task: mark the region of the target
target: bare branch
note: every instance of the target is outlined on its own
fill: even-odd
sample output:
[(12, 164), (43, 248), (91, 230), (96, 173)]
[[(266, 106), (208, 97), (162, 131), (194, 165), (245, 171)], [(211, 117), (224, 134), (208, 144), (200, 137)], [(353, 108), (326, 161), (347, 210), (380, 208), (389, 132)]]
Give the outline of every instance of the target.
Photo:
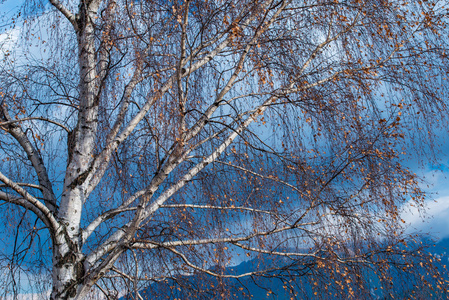
[(20, 205), (24, 207), (33, 211), (43, 222), (49, 226), (52, 231), (55, 232), (59, 229), (59, 224), (49, 209), (25, 190), (5, 176), (4, 174), (0, 172), (0, 181), (4, 182), (7, 186), (11, 188), (23, 197), (19, 197), (13, 196), (4, 192), (0, 191), (0, 198), (5, 201)]
[(161, 205), (161, 208), (182, 208), (203, 209), (209, 209), (226, 210), (230, 210), (247, 211), (251, 212), (267, 214), (271, 215), (275, 217), (278, 217), (276, 213), (269, 211), (251, 208), (250, 207), (236, 206), (222, 206), (206, 205), (184, 204), (168, 204), (164, 205)]
[[(41, 117), (29, 117), (25, 118), (2, 122), (0, 123), (0, 127), (13, 124), (31, 120), (39, 120), (51, 123), (60, 127), (66, 131), (66, 132), (70, 132), (70, 129), (66, 126), (60, 123), (50, 119)], [(6, 131), (8, 130), (6, 129), (5, 129)]]
[[(33, 184), (27, 183), (15, 183), (19, 186), (31, 187), (32, 188), (42, 190), (43, 188), (41, 186)], [(8, 185), (4, 184), (0, 184), (0, 187), (9, 187)]]
[(218, 160), (217, 160), (214, 162), (229, 166), (236, 169), (243, 171), (258, 177), (265, 179), (271, 180), (282, 184), (290, 188), (295, 191), (299, 192), (303, 192), (301, 190), (285, 181), (281, 180), (280, 179), (273, 176), (266, 176), (261, 174), (242, 167), (229, 163)]
[(67, 19), (73, 26), (75, 29), (76, 30), (78, 29), (78, 25), (75, 18), (75, 15), (69, 10), (58, 0), (49, 0), (50, 3), (64, 15)]
[(219, 274), (211, 271), (207, 269), (202, 268), (196, 265), (189, 261), (187, 257), (182, 253), (181, 252), (171, 248), (166, 249), (174, 253), (180, 257), (187, 265), (193, 269), (204, 273), (215, 277), (224, 278), (234, 278), (234, 279), (246, 277), (251, 276), (260, 275), (266, 273), (266, 272), (271, 270), (275, 270), (275, 268), (265, 270), (248, 272), (242, 274), (236, 275), (231, 275)]
[[(33, 146), (26, 135), (23, 131), (18, 125), (13, 122), (13, 123), (7, 125), (3, 125), (7, 128), (2, 128), (14, 137), (28, 156), (36, 172), (39, 182), (42, 187), (42, 191), (45, 202), (51, 212), (54, 213), (57, 211), (56, 197), (54, 194), (52, 184), (48, 176), (47, 170), (40, 154)], [(1, 119), (6, 120), (6, 122), (11, 122), (12, 120), (5, 106), (1, 105)]]
[(132, 247), (138, 249), (153, 249), (159, 247), (169, 248), (173, 247), (182, 246), (188, 246), (209, 244), (220, 243), (235, 243), (243, 241), (247, 241), (257, 237), (267, 236), (279, 233), (290, 230), (297, 229), (306, 230), (305, 227), (318, 224), (316, 222), (310, 222), (306, 223), (298, 224), (293, 225), (285, 226), (271, 230), (266, 231), (254, 232), (245, 236), (239, 237), (214, 238), (204, 239), (199, 239), (178, 241), (174, 241), (159, 243), (152, 241), (137, 241), (132, 243)]
[(123, 208), (119, 208), (111, 210), (108, 211), (99, 216), (86, 227), (83, 231), (83, 241), (86, 241), (89, 237), (95, 230), (97, 227), (107, 220), (115, 217), (115, 216), (125, 212), (133, 211), (138, 209), (134, 207), (130, 208), (126, 208), (126, 206), (123, 206)]

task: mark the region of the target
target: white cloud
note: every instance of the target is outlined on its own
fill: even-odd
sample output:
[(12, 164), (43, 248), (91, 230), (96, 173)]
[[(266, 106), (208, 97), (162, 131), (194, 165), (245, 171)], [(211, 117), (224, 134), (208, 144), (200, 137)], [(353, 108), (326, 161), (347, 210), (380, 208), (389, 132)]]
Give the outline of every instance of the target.
[(420, 211), (412, 202), (409, 202), (404, 209), (402, 217), (409, 226), (408, 228), (408, 232), (415, 232), (430, 233), (433, 237), (442, 238), (449, 236), (449, 195), (445, 195), (434, 200), (426, 202), (425, 209)]
[(47, 291), (47, 292), (37, 294), (37, 293), (24, 294), (20, 294), (16, 296), (8, 296), (4, 299), (7, 300), (38, 300), (47, 299), (50, 297), (51, 291)]

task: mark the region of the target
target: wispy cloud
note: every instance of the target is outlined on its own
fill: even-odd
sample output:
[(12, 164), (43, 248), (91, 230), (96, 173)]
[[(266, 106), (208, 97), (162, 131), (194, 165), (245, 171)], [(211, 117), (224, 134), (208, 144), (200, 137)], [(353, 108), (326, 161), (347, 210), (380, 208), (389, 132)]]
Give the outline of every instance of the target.
[(409, 225), (408, 231), (413, 232), (430, 233), (433, 237), (442, 238), (449, 236), (449, 196), (444, 196), (428, 202), (426, 205), (426, 209), (423, 214), (414, 206), (409, 205), (404, 211), (403, 218)]

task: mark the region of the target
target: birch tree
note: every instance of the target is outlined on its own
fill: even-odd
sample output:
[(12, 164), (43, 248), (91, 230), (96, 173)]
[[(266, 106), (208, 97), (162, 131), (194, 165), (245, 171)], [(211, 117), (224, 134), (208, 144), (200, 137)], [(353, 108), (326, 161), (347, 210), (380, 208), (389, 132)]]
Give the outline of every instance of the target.
[[(288, 286), (297, 277), (307, 278), (318, 295), (344, 295), (357, 298), (372, 297), (364, 270), (369, 269), (387, 293), (394, 293), (395, 278), (417, 278), (409, 297), (430, 284), (422, 273), (413, 275), (415, 268), (432, 263), (408, 244), (400, 212), (406, 202), (423, 205), (425, 197), (419, 185), (420, 179), (401, 162), (427, 153), (423, 149), (434, 142), (434, 129), (447, 115), (447, 1), (417, 1), (217, 0), (213, 1), (107, 0), (49, 0), (49, 4), (29, 0), (21, 8), (21, 38), (12, 49), (3, 48), (0, 107), (1, 149), (0, 198), (11, 217), (25, 216), (27, 221), (16, 225), (25, 228), (28, 255), (37, 236), (48, 236), (52, 261), (46, 266), (52, 277), (51, 299), (84, 299), (93, 289), (109, 298), (114, 288), (122, 292), (125, 287), (139, 299), (139, 289), (146, 284), (185, 274), (196, 274), (217, 280), (222, 298), (230, 297), (228, 284), (247, 277), (274, 276)], [(226, 273), (226, 266), (249, 257), (284, 263), (265, 264), (242, 274)], [(444, 288), (438, 276), (435, 283)], [(208, 291), (199, 289), (199, 297)]]

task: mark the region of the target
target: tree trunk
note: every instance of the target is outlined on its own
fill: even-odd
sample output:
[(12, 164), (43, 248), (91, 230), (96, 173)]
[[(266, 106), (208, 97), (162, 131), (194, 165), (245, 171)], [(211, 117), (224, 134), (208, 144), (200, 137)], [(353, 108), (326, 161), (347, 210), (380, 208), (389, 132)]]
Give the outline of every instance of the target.
[(86, 284), (84, 258), (82, 251), (82, 241), (80, 227), (82, 208), (87, 198), (85, 181), (93, 159), (93, 151), (96, 139), (99, 89), (96, 68), (96, 61), (94, 39), (95, 30), (91, 20), (95, 17), (97, 8), (90, 10), (87, 3), (82, 3), (77, 19), (78, 48), (80, 80), (79, 87), (80, 92), (79, 101), (78, 123), (68, 137), (68, 164), (64, 182), (64, 189), (58, 214), (58, 218), (64, 228), (56, 235), (53, 253), (53, 287), (51, 299), (84, 299), (92, 284)]
[(53, 250), (53, 256), (52, 260), (53, 270), (52, 278), (53, 282), (53, 288), (50, 299), (82, 299), (85, 295), (87, 289), (84, 285), (85, 277), (84, 257), (80, 251), (77, 241), (72, 241), (68, 236), (67, 232), (64, 228), (59, 234), (59, 243), (55, 243)]

